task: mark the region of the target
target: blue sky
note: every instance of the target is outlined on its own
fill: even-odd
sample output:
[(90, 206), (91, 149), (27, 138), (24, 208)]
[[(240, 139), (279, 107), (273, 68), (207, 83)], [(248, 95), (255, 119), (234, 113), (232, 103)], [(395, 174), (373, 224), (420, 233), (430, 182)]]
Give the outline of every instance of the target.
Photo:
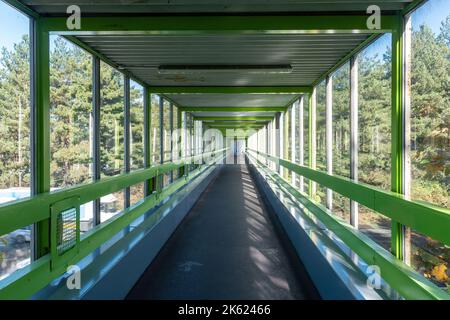
[[(29, 27), (29, 23), (28, 18), (0, 0), (0, 47), (12, 48), (14, 43), (20, 41), (21, 36), (28, 33)], [(413, 20), (413, 28), (416, 29), (421, 25), (425, 23), (430, 26), (435, 33), (438, 33), (442, 22), (450, 13), (450, 0), (430, 0), (426, 3), (414, 13)], [(384, 36), (365, 51), (367, 54), (372, 55), (385, 52), (386, 48), (389, 44), (390, 40), (390, 36)]]

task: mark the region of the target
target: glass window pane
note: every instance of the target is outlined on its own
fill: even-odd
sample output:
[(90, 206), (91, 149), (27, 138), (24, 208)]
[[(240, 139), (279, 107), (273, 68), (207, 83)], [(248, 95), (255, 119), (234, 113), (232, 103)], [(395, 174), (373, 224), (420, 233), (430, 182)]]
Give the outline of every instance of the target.
[[(390, 190), (391, 154), (391, 66), (389, 56), (391, 49), (391, 35), (387, 33), (361, 52), (358, 65), (359, 81), (358, 131), (359, 135), (358, 173), (359, 181), (375, 186), (384, 190)], [(359, 210), (359, 229), (385, 248), (390, 251), (391, 241), (391, 219), (360, 205)]]
[(144, 198), (144, 183), (140, 183), (130, 187), (130, 205), (134, 205), (135, 204)]
[[(171, 127), (173, 119), (170, 117), (172, 116), (170, 103), (166, 100), (164, 100), (163, 105), (163, 140), (164, 138), (163, 144), (164, 152), (163, 154), (164, 158), (164, 162), (171, 162), (172, 151), (171, 136), (172, 136)], [(171, 177), (171, 173), (169, 172), (164, 175), (164, 186), (167, 186), (170, 182)]]
[(152, 152), (152, 165), (156, 165), (160, 164), (161, 159), (160, 158), (161, 145), (160, 140), (160, 112), (159, 101), (160, 99), (158, 95), (151, 94), (151, 136), (152, 146), (151, 144)]
[(162, 162), (169, 162), (171, 159), (171, 121), (172, 123), (170, 108), (170, 104), (168, 101), (164, 100), (163, 105), (163, 135), (164, 143), (163, 141), (164, 153), (164, 161)]
[(100, 150), (101, 158), (100, 165), (102, 176), (113, 176), (122, 172), (124, 168), (124, 115), (124, 78), (122, 74), (105, 63), (101, 62), (100, 74), (101, 88), (100, 128)]
[[(350, 177), (350, 67), (349, 63), (347, 62), (333, 74), (332, 97), (332, 150), (333, 174), (345, 177)], [(342, 196), (336, 192), (333, 192), (333, 204), (332, 212), (339, 216), (350, 223), (350, 200)]]
[[(122, 173), (124, 169), (124, 79), (123, 74), (111, 67), (105, 63), (101, 62), (100, 71), (101, 90), (100, 127), (100, 163), (101, 177), (112, 176)], [(124, 192), (120, 191), (100, 198), (100, 221), (104, 222), (124, 209)]]
[[(326, 111), (326, 87), (325, 82), (321, 82), (316, 89), (316, 155), (316, 169), (322, 171), (326, 171), (326, 125), (325, 121)], [(326, 188), (318, 184), (317, 185), (316, 190), (315, 200), (319, 202), (323, 205), (326, 205)]]
[(92, 56), (60, 36), (51, 36), (50, 71), (50, 107), (51, 151), (51, 187), (57, 189), (92, 181), (92, 129)]
[[(304, 145), (303, 149), (304, 151), (304, 165), (308, 167), (310, 166), (309, 153), (310, 152), (309, 147), (309, 95), (307, 98), (305, 97), (303, 109), (303, 117), (304, 115), (303, 123)], [(307, 195), (309, 192), (309, 180), (305, 178), (304, 179), (304, 190)]]
[(100, 219), (102, 223), (108, 220), (118, 214), (124, 210), (124, 191), (120, 191), (101, 197), (100, 202)]
[[(416, 10), (411, 16), (412, 22), (411, 101), (411, 187), (410, 191), (412, 199), (429, 202), (444, 208), (450, 209), (450, 99), (449, 91), (450, 58), (450, 2), (445, 0), (430, 0)], [(443, 244), (417, 232), (412, 231), (412, 266), (436, 283), (444, 287), (450, 285), (448, 274), (450, 259), (450, 248)]]
[(144, 167), (144, 145), (143, 141), (144, 125), (144, 88), (136, 82), (132, 80), (130, 82), (130, 124), (131, 128), (130, 133), (130, 166), (131, 170), (135, 170)]
[[(29, 19), (21, 13), (0, 1), (0, 64), (0, 204), (30, 196), (30, 82), (30, 54)], [(7, 277), (12, 272), (29, 264), (30, 260), (31, 227), (25, 227), (9, 234), (0, 236), (0, 279)]]

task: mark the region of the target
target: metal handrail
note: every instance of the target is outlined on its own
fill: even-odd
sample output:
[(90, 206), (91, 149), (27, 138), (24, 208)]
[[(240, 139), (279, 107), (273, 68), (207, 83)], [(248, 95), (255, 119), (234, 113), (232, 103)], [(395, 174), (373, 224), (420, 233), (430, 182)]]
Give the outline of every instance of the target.
[(344, 177), (334, 175), (330, 175), (324, 172), (299, 165), (289, 161), (269, 155), (259, 151), (248, 149), (248, 151), (253, 152), (271, 161), (275, 161), (281, 166), (285, 168), (336, 192), (343, 196), (355, 201), (376, 212), (390, 218), (444, 243), (450, 246), (450, 210), (422, 202), (414, 201), (408, 199), (403, 195), (390, 191), (386, 191), (364, 183), (356, 182)]
[[(371, 239), (341, 219), (331, 214), (329, 210), (311, 199), (305, 194), (299, 191), (280, 175), (250, 153), (256, 153), (271, 161), (278, 161), (280, 165), (290, 170), (335, 190), (343, 183), (348, 184), (349, 180), (342, 177), (330, 176), (325, 173), (301, 166), (296, 165), (288, 161), (247, 148), (247, 154), (252, 161), (266, 173), (266, 179), (272, 180), (289, 194), (294, 197), (303, 208), (312, 214), (319, 220), (352, 250), (369, 264), (379, 266), (382, 271), (382, 276), (389, 285), (407, 299), (450, 299), (450, 295), (391, 254)], [(394, 193), (397, 197), (384, 197), (373, 201), (387, 201), (391, 207), (397, 210), (405, 208), (405, 201), (419, 205), (423, 204), (403, 199)], [(353, 182), (351, 189), (359, 192), (351, 198), (356, 200), (365, 195), (361, 192), (370, 188), (375, 195), (379, 192), (385, 194), (386, 192), (373, 187)], [(442, 211), (435, 208), (424, 205), (430, 210)], [(438, 220), (445, 223), (449, 230), (448, 220)]]
[(14, 272), (0, 282), (0, 299), (26, 299), (44, 287), (53, 280), (66, 272), (65, 267), (76, 263), (106, 242), (114, 235), (157, 204), (163, 199), (171, 195), (222, 158), (224, 149), (216, 151), (186, 158), (176, 163), (169, 163), (128, 173), (94, 182), (53, 192), (45, 193), (11, 203), (0, 205), (0, 235), (4, 234), (22, 227), (50, 218), (50, 209), (52, 204), (68, 198), (78, 197), (80, 204), (94, 200), (100, 197), (123, 189), (138, 183), (143, 182), (189, 164), (206, 157), (210, 160), (205, 164), (179, 178), (165, 188), (145, 197), (143, 201), (126, 209), (107, 221), (95, 227), (84, 234), (73, 254), (62, 259), (62, 263), (55, 267), (52, 263), (52, 254), (47, 254), (25, 267)]

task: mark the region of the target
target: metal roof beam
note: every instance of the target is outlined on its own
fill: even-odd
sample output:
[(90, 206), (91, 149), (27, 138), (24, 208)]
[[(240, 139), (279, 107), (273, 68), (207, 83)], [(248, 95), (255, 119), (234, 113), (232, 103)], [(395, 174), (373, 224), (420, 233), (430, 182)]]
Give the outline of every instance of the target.
[(363, 33), (368, 34), (390, 32), (395, 29), (395, 15), (381, 15), (381, 29), (368, 29), (367, 24), (368, 15), (314, 15), (294, 14), (292, 15), (277, 15), (243, 16), (238, 15), (220, 16), (140, 16), (131, 18), (122, 16), (83, 17), (80, 30), (68, 30), (66, 23), (66, 17), (50, 17), (42, 18), (44, 27), (47, 31), (65, 35), (89, 35), (152, 34), (171, 35), (176, 34), (193, 35), (213, 33), (242, 34), (278, 34), (282, 33), (299, 34)]
[(209, 116), (205, 117), (199, 116), (194, 116), (194, 120), (205, 121), (269, 121), (273, 119), (273, 117), (271, 116), (219, 116)]
[(166, 86), (151, 86), (150, 89), (153, 93), (168, 94), (202, 94), (206, 93), (225, 94), (303, 94), (312, 92), (312, 87), (308, 86), (235, 86)]
[(182, 106), (184, 107), (179, 107), (181, 111), (188, 112), (282, 112), (286, 110), (286, 107), (278, 106), (256, 106), (258, 107), (252, 106), (242, 106), (238, 107), (228, 106), (218, 107), (186, 106)]

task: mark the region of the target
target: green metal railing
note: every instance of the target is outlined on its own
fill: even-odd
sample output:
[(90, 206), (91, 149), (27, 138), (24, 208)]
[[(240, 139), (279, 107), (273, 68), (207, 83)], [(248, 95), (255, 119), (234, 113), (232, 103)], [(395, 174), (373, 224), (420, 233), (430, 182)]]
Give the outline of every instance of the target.
[[(0, 236), (35, 223), (51, 219), (50, 232), (47, 236), (52, 239), (50, 243), (50, 253), (43, 256), (29, 265), (13, 273), (6, 278), (0, 281), (0, 299), (27, 299), (47, 285), (53, 280), (66, 272), (68, 266), (75, 264), (106, 242), (136, 219), (151, 209), (165, 198), (171, 195), (219, 160), (223, 158), (225, 149), (185, 158), (175, 163), (168, 163), (104, 179), (98, 181), (53, 192), (44, 193), (11, 203), (0, 205)], [(204, 161), (205, 165), (199, 165), (196, 169), (189, 172), (184, 169), (185, 175), (181, 177), (163, 189), (159, 188), (140, 202), (126, 209), (112, 218), (88, 231), (80, 238), (78, 229), (77, 243), (62, 255), (57, 255), (57, 241), (58, 227), (52, 211), (72, 208), (78, 210), (81, 205), (131, 186), (154, 178), (158, 181), (165, 174), (174, 170), (185, 168), (191, 163), (199, 163)]]
[(313, 215), (319, 219), (325, 226), (331, 230), (368, 264), (380, 266), (382, 276), (387, 283), (404, 297), (408, 299), (450, 299), (450, 295), (438, 287), (355, 228), (334, 215), (326, 208), (313, 200), (307, 195), (300, 192), (293, 186), (265, 164), (258, 160), (257, 155), (265, 159), (277, 163), (288, 170), (320, 184), (381, 214), (448, 245), (450, 241), (450, 211), (427, 204), (406, 199), (403, 195), (392, 192), (382, 190), (372, 186), (355, 182), (343, 177), (335, 176), (281, 159), (256, 150), (247, 149), (247, 154), (259, 168), (265, 172), (266, 178), (271, 179), (289, 193)]

